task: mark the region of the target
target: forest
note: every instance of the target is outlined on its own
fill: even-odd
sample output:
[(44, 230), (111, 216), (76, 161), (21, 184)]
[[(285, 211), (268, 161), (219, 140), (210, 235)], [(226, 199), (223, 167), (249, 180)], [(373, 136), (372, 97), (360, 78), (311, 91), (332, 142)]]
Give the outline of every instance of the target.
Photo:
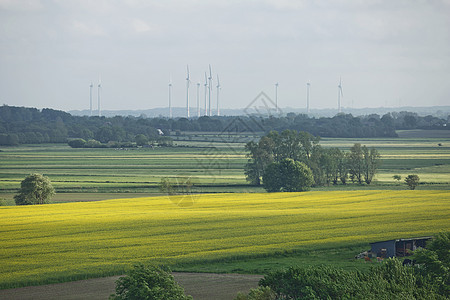
[(127, 116), (103, 117), (74, 116), (66, 112), (47, 108), (41, 110), (34, 108), (18, 107), (3, 105), (0, 109), (0, 145), (36, 144), (45, 143), (65, 143), (72, 139), (81, 139), (95, 141), (104, 144), (112, 142), (125, 143), (135, 143), (137, 139), (152, 141), (168, 141), (169, 132), (183, 131), (198, 132), (258, 132), (267, 133), (272, 130), (281, 131), (287, 129), (307, 132), (315, 136), (328, 137), (357, 138), (384, 137), (396, 137), (396, 130), (403, 129), (447, 129), (447, 120), (432, 116), (419, 116), (415, 113), (406, 112), (388, 113), (382, 116), (375, 114), (363, 116), (353, 116), (349, 114), (339, 114), (333, 117), (310, 117), (304, 114), (289, 113), (282, 116), (264, 116), (258, 115), (236, 116), (203, 116), (199, 118), (150, 118)]

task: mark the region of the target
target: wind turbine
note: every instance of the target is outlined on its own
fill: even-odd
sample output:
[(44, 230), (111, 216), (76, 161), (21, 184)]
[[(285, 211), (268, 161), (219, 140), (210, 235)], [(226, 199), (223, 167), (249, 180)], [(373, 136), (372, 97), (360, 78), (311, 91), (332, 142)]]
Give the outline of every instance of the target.
[(279, 83), (277, 83), (279, 82), (275, 83), (275, 101), (276, 109), (276, 113), (278, 113), (278, 87)]
[(187, 114), (187, 118), (191, 117), (190, 116), (189, 107), (189, 90), (190, 80), (189, 67), (187, 64), (187, 70), (186, 87), (186, 92)]
[(200, 82), (198, 82), (197, 85), (197, 117), (200, 117), (200, 107), (199, 96), (200, 86)]
[(207, 75), (205, 71), (205, 81), (204, 86), (205, 94), (204, 101), (205, 107), (204, 114), (206, 117), (207, 113), (207, 94), (208, 84)]
[(101, 109), (100, 102), (101, 96), (100, 98), (101, 92), (101, 78), (99, 78), (98, 89), (98, 115), (100, 118), (101, 114)]
[(208, 89), (208, 116), (211, 116), (211, 96), (212, 80), (212, 76), (211, 65), (209, 65), (209, 73), (210, 73), (208, 78), (209, 82)]
[(217, 87), (216, 85), (217, 91), (217, 116), (220, 116), (220, 112), (219, 99), (219, 92), (221, 88), (219, 80), (219, 76), (217, 74)]
[(171, 100), (172, 96), (172, 79), (170, 78), (168, 86), (168, 90), (169, 94), (168, 93), (169, 99), (168, 99), (169, 101), (169, 118), (172, 118), (172, 98)]
[(93, 88), (93, 84), (91, 81), (90, 86), (90, 116), (92, 116), (92, 107), (93, 109), (92, 105), (93, 107), (92, 98)]
[(341, 77), (339, 82), (338, 89), (338, 113), (342, 112), (341, 111), (341, 97), (343, 97), (343, 93), (342, 86)]
[(309, 114), (310, 110), (310, 84), (311, 83), (307, 82), (307, 114)]

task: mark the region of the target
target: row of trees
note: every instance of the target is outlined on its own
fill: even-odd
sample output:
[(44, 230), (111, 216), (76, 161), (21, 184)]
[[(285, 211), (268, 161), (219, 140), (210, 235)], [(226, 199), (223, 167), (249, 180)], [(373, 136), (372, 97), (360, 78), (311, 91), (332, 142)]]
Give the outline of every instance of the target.
[[(310, 169), (313, 179), (313, 185), (318, 186), (342, 183), (346, 184), (349, 178), (352, 182), (371, 184), (380, 162), (380, 155), (376, 149), (367, 147), (357, 143), (352, 146), (349, 152), (345, 152), (337, 148), (324, 148), (319, 145), (320, 138), (303, 131), (299, 132), (292, 130), (285, 130), (281, 134), (275, 131), (271, 131), (270, 133), (264, 136), (257, 142), (250, 142), (246, 144), (245, 148), (248, 152), (248, 162), (245, 166), (245, 174), (247, 179), (251, 184), (260, 185), (263, 178), (265, 183), (272, 183), (271, 177), (276, 177), (280, 178), (280, 172), (275, 170), (281, 170), (291, 163), (287, 159), (304, 164), (290, 167), (290, 168), (303, 169), (306, 167)], [(287, 177), (292, 176), (287, 173)], [(306, 179), (306, 183), (310, 180)]]
[(333, 117), (323, 117), (317, 118), (302, 114), (289, 113), (282, 116), (260, 116), (256, 115), (211, 117), (205, 116), (190, 119), (184, 118), (149, 118), (128, 116), (102, 117), (73, 116), (66, 112), (50, 109), (39, 110), (35, 108), (16, 107), (4, 105), (0, 107), (0, 145), (14, 145), (26, 143), (66, 143), (68, 139), (79, 138), (86, 140), (94, 139), (104, 144), (111, 141), (120, 142), (135, 142), (138, 135), (143, 135), (150, 141), (156, 139), (160, 133), (158, 128), (166, 133), (173, 131), (225, 132), (268, 132), (272, 130), (282, 131), (286, 129), (306, 131), (313, 135), (317, 135), (325, 137), (396, 137), (395, 129), (413, 129), (417, 128), (428, 129), (434, 128), (445, 129), (446, 120), (430, 116), (423, 117), (407, 112), (387, 114), (380, 116), (375, 114), (366, 116), (355, 117), (350, 114), (339, 114)]
[(110, 141), (106, 143), (102, 143), (98, 140), (92, 139), (85, 140), (80, 138), (72, 139), (68, 141), (68, 145), (73, 148), (135, 148), (141, 146), (151, 145), (166, 146), (166, 147), (173, 146), (173, 139), (169, 137), (164, 136), (160, 136), (154, 139), (150, 139), (146, 136), (142, 134), (135, 135), (134, 141), (126, 141), (120, 142), (114, 141)]
[(72, 139), (94, 140), (104, 144), (111, 142), (116, 142), (120, 143), (129, 142), (134, 142), (143, 137), (150, 142), (155, 141), (161, 137), (161, 133), (154, 124), (151, 119), (147, 119), (132, 117), (125, 117), (119, 116), (110, 118), (102, 117), (86, 117), (73, 116), (65, 112), (51, 109), (43, 109), (40, 111), (34, 108), (0, 106), (0, 145), (13, 145), (29, 143), (66, 143)]

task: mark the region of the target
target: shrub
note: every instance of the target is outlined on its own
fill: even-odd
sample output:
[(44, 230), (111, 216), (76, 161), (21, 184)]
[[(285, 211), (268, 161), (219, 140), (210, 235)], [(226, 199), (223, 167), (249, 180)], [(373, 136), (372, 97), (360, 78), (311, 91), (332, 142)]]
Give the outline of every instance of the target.
[(180, 300), (189, 300), (193, 297), (184, 295), (184, 289), (177, 284), (171, 274), (167, 271), (155, 266), (146, 266), (142, 264), (137, 265), (124, 277), (119, 278), (116, 283), (116, 294), (111, 295), (109, 299), (112, 300), (129, 300), (140, 299), (165, 300), (169, 299)]
[(70, 147), (75, 148), (84, 148), (86, 144), (86, 141), (84, 139), (78, 138), (80, 139), (74, 139), (69, 141), (68, 144)]
[(264, 188), (269, 192), (278, 192), (280, 191), (293, 192), (308, 191), (314, 182), (314, 181), (311, 169), (303, 163), (289, 159), (284, 159), (279, 163), (271, 163), (266, 169), (263, 175), (263, 180)]
[(416, 269), (408, 266), (403, 266), (401, 261), (395, 258), (390, 258), (381, 264), (372, 268), (369, 272), (363, 273), (359, 271), (349, 271), (328, 266), (312, 266), (305, 268), (295, 267), (291, 267), (285, 270), (277, 271), (265, 276), (259, 283), (260, 286), (268, 286), (276, 295), (276, 299), (437, 299), (444, 298), (445, 295), (437, 289), (432, 279), (423, 276), (416, 271)]
[(246, 295), (242, 293), (238, 293), (237, 298), (236, 296), (235, 300), (275, 300), (276, 296), (274, 292), (268, 287), (259, 287), (256, 289), (251, 289), (248, 295)]
[(55, 193), (54, 189), (48, 177), (44, 176), (40, 174), (31, 174), (24, 179), (21, 183), (21, 187), (18, 194), (14, 196), (15, 201), (17, 205), (22, 205), (43, 204), (47, 203), (50, 199)]

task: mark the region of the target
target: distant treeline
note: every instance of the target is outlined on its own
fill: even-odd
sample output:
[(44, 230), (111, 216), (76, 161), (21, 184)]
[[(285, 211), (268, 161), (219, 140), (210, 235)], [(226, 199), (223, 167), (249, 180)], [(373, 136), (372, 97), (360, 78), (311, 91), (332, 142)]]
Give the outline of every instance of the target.
[[(104, 144), (111, 142), (124, 143), (136, 142), (137, 136), (141, 141), (146, 139), (150, 142), (163, 140), (168, 141), (168, 136), (171, 131), (228, 132), (268, 132), (272, 130), (281, 131), (288, 129), (308, 132), (313, 135), (324, 137), (343, 137), (356, 138), (379, 137), (396, 137), (395, 129), (446, 129), (447, 120), (431, 116), (421, 117), (414, 113), (404, 112), (387, 114), (380, 116), (375, 114), (366, 116), (355, 117), (350, 114), (341, 114), (331, 117), (311, 118), (304, 114), (289, 113), (284, 116), (235, 116), (188, 118), (148, 118), (127, 116), (101, 117), (74, 116), (65, 112), (46, 108), (41, 110), (34, 108), (16, 107), (4, 105), (0, 107), (0, 145), (10, 145), (40, 143), (65, 143), (72, 139), (94, 140)], [(161, 135), (161, 131), (166, 134)]]

